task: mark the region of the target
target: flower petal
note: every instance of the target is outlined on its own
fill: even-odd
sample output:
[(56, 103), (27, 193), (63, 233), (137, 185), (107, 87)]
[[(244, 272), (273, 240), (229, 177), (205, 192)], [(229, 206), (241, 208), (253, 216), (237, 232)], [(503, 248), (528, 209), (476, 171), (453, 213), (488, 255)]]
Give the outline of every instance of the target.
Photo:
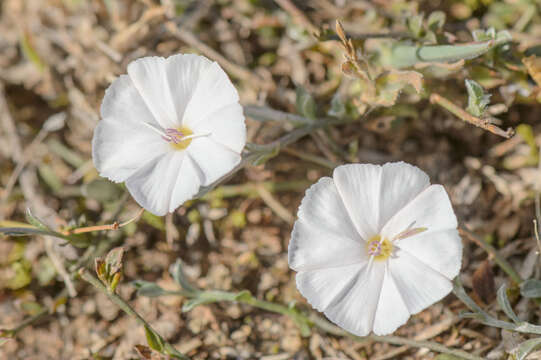
[(163, 216), (169, 211), (172, 198), (173, 191), (178, 180), (180, 171), (186, 153), (179, 151), (172, 151), (148, 163), (126, 180), (126, 185), (130, 193), (137, 202), (141, 206), (152, 213), (159, 216)]
[(406, 205), (422, 191), (430, 185), (430, 180), (426, 173), (414, 166), (403, 162), (396, 162), (394, 163), (387, 163), (382, 167), (380, 204), (379, 223), (378, 227), (381, 229), (389, 219)]
[(453, 279), (460, 271), (462, 256), (462, 241), (456, 229), (447, 229), (447, 230), (424, 232), (417, 235), (400, 240), (397, 244), (401, 250), (407, 251), (411, 255), (440, 273), (449, 279)]
[(246, 129), (242, 106), (238, 103), (233, 103), (229, 105), (209, 114), (199, 122), (198, 121), (193, 129), (195, 134), (204, 134), (209, 133), (211, 139), (227, 147), (235, 152), (240, 153), (244, 147), (246, 142)]
[(382, 287), (385, 270), (385, 262), (375, 261), (368, 265), (364, 266), (356, 280), (352, 285), (345, 288), (342, 294), (338, 295), (332, 303), (327, 308), (324, 312), (327, 317), (333, 322), (339, 326), (352, 333), (359, 336), (366, 336), (372, 331), (376, 312)]
[(241, 158), (239, 153), (234, 152), (228, 148), (214, 141), (208, 137), (202, 137), (192, 140), (186, 151), (196, 164), (201, 170), (204, 176), (202, 184), (204, 186), (209, 185), (227, 173), (240, 163)]
[(316, 310), (323, 311), (328, 307), (337, 296), (341, 296), (344, 289), (348, 287), (358, 277), (363, 265), (359, 264), (351, 264), (338, 267), (303, 271), (298, 272), (296, 276), (296, 284), (299, 291)]
[(381, 181), (382, 167), (370, 164), (350, 164), (337, 167), (333, 173), (333, 178), (339, 193), (342, 199), (354, 225), (362, 238), (366, 241), (371, 237), (379, 233), (379, 199)]
[(405, 251), (398, 251), (397, 257), (390, 260), (388, 264), (390, 273), (393, 278), (403, 300), (411, 314), (417, 313), (441, 299), (449, 293), (452, 289), (452, 285), (450, 280)]
[(183, 123), (191, 129), (195, 129), (199, 121), (205, 119), (208, 115), (216, 112), (229, 105), (239, 101), (239, 97), (237, 91), (225, 72), (216, 62), (213, 62), (200, 76), (194, 93), (187, 106), (184, 114)]
[(203, 176), (200, 170), (191, 158), (190, 156), (185, 155), (185, 156), (180, 169), (180, 173), (178, 177), (171, 196), (171, 200), (169, 208), (169, 212), (173, 212), (177, 208), (185, 202), (192, 199), (199, 190)]
[(179, 54), (165, 58), (165, 63), (168, 85), (172, 95), (172, 99), (176, 110), (176, 117), (180, 122), (184, 115), (187, 106), (194, 93), (200, 78), (205, 73), (212, 62), (205, 57), (193, 54)]
[(168, 144), (157, 134), (148, 129), (144, 124), (158, 125), (128, 76), (123, 74), (113, 82), (106, 91), (101, 108), (102, 119), (95, 128), (92, 143), (92, 155), (95, 166), (101, 175), (117, 182), (124, 181), (149, 161), (165, 153), (169, 148)]
[[(456, 229), (457, 225), (457, 221), (448, 196), (443, 186), (439, 185), (431, 185), (423, 191), (390, 219), (383, 228), (381, 234), (382, 236), (390, 239), (412, 226), (415, 228), (425, 228), (428, 229), (420, 234), (426, 234), (441, 230), (452, 229)], [(398, 240), (399, 247), (402, 240)]]
[(136, 60), (130, 63), (127, 68), (128, 73), (136, 88), (155, 119), (163, 128), (177, 128), (182, 124), (181, 119), (177, 117), (176, 109), (169, 86), (168, 74), (166, 70), (166, 59), (159, 57), (145, 57)]
[(386, 335), (394, 332), (397, 328), (406, 323), (410, 315), (407, 307), (402, 298), (393, 278), (390, 275), (387, 268), (384, 278), (383, 284), (375, 317), (373, 329), (374, 333), (378, 335)]
[(296, 271), (320, 268), (324, 268), (357, 263), (368, 262), (366, 249), (352, 223), (332, 179), (325, 176), (307, 190), (298, 211), (298, 219), (295, 223), (290, 240), (288, 251), (289, 266)]

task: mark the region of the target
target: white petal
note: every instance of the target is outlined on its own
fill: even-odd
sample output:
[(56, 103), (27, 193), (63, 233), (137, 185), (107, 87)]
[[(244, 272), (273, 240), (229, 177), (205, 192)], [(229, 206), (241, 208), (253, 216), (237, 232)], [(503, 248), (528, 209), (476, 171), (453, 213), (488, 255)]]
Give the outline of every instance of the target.
[(393, 278), (403, 300), (411, 314), (417, 313), (441, 299), (449, 293), (452, 289), (452, 285), (450, 280), (404, 251), (397, 251), (397, 257), (390, 260), (388, 264), (390, 273)]
[(171, 200), (169, 208), (169, 212), (172, 212), (186, 201), (191, 200), (198, 191), (203, 177), (201, 171), (190, 157), (185, 154), (185, 156), (180, 169), (180, 174), (178, 177), (171, 196)]
[(233, 103), (224, 107), (219, 110), (209, 114), (199, 122), (198, 121), (193, 129), (195, 134), (202, 134), (211, 133), (210, 138), (215, 141), (227, 147), (233, 151), (240, 153), (244, 147), (246, 142), (246, 129), (242, 106), (238, 103)]
[(191, 129), (195, 129), (199, 121), (203, 120), (210, 114), (214, 113), (228, 105), (238, 102), (239, 98), (237, 91), (226, 74), (218, 64), (214, 62), (201, 74), (195, 91), (187, 106), (184, 114), (183, 123)]
[(101, 176), (106, 177), (114, 181), (124, 181), (136, 171), (149, 161), (165, 153), (169, 148), (168, 144), (157, 134), (143, 124), (146, 123), (158, 126), (130, 79), (127, 75), (122, 75), (113, 82), (106, 91), (101, 108), (102, 119), (98, 124), (94, 131), (92, 143), (93, 161)]
[(394, 332), (397, 328), (406, 323), (410, 315), (409, 311), (404, 302), (392, 277), (387, 270), (384, 277), (383, 284), (375, 317), (374, 322), (373, 330), (376, 335), (386, 335)]
[(169, 211), (172, 198), (173, 191), (180, 173), (181, 166), (185, 157), (185, 153), (180, 151), (172, 151), (150, 162), (126, 180), (126, 185), (130, 193), (141, 206), (152, 213), (159, 216), (163, 216)]
[(328, 307), (337, 296), (343, 296), (342, 292), (356, 280), (359, 275), (363, 265), (359, 264), (354, 264), (337, 267), (305, 271), (298, 272), (296, 276), (296, 284), (299, 291), (316, 310), (323, 311)]
[(402, 250), (407, 252), (451, 280), (458, 274), (461, 266), (462, 254), (462, 241), (456, 229), (445, 230), (423, 233), (397, 241), (397, 246)]
[[(423, 227), (428, 229), (422, 234), (427, 234), (435, 231), (451, 229), (456, 229), (457, 225), (457, 221), (447, 194), (442, 185), (431, 185), (422, 192), (389, 220), (382, 229), (382, 236), (386, 237), (390, 239), (404, 231), (410, 227), (419, 228)], [(399, 245), (401, 240), (398, 240)]]
[(351, 221), (332, 179), (324, 176), (307, 190), (298, 211), (298, 219), (295, 223), (290, 240), (288, 251), (289, 266), (296, 271), (367, 262), (368, 258), (365, 245), (361, 240)]
[(234, 152), (228, 148), (212, 140), (208, 137), (202, 137), (192, 140), (186, 151), (203, 173), (204, 177), (202, 185), (206, 186), (217, 180), (235, 167), (241, 160), (239, 153)]
[(378, 234), (380, 189), (382, 169), (380, 166), (369, 164), (349, 164), (336, 167), (333, 173), (333, 178), (339, 193), (352, 220), (362, 238), (366, 241), (373, 236)]
[(382, 228), (388, 220), (414, 198), (422, 191), (430, 185), (430, 180), (426, 173), (414, 166), (403, 162), (386, 163), (382, 168), (380, 205), (379, 228)]
[(380, 296), (385, 270), (385, 262), (375, 261), (370, 265), (364, 266), (356, 280), (352, 285), (344, 288), (343, 293), (337, 296), (324, 312), (327, 317), (333, 322), (339, 326), (352, 333), (359, 336), (366, 336), (373, 330), (374, 319)]
[(178, 119), (182, 119), (187, 105), (194, 93), (201, 76), (213, 62), (204, 57), (193, 54), (178, 54), (167, 58), (165, 62), (168, 84), (172, 95), (172, 99), (176, 110), (176, 115)]
[(128, 66), (127, 70), (130, 77), (142, 98), (158, 123), (164, 128), (178, 128), (181, 124), (181, 119), (177, 117), (176, 110), (169, 86), (168, 74), (166, 70), (166, 59), (159, 57), (144, 57), (131, 62)]

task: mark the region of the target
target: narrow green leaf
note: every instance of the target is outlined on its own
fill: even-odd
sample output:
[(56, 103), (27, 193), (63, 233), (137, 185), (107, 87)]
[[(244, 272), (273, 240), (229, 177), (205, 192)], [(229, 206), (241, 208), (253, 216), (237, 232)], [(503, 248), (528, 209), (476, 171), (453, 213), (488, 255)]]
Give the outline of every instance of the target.
[(530, 279), (523, 282), (520, 287), (520, 291), (522, 296), (528, 298), (540, 298), (541, 296), (541, 280), (531, 279)]
[(46, 230), (50, 231), (49, 227), (46, 225), (39, 219), (32, 214), (30, 208), (27, 208), (25, 213), (25, 217), (28, 223), (39, 229)]
[(521, 343), (516, 351), (515, 356), (516, 356), (516, 360), (522, 360), (526, 359), (526, 357), (534, 351), (540, 348), (541, 348), (541, 337), (537, 337), (539, 338), (535, 338), (527, 340)]
[[(56, 236), (58, 235), (54, 232), (40, 229), (36, 228), (28, 228), (11, 227), (7, 228), (0, 228), (0, 233), (3, 233), (10, 236), (24, 236), (41, 235), (45, 235)], [(62, 238), (64, 238), (63, 235)]]
[(244, 290), (242, 291), (241, 291), (235, 295), (235, 300), (238, 301), (245, 301), (250, 300), (253, 298), (249, 290)]
[(475, 58), (484, 54), (493, 48), (511, 41), (511, 37), (507, 33), (490, 40), (482, 42), (452, 45), (435, 45), (425, 46), (413, 45), (402, 42), (393, 47), (390, 59), (385, 59), (384, 64), (398, 69), (412, 66), (418, 63), (430, 63), (455, 62), (462, 59), (467, 60)]
[(440, 30), (443, 26), (444, 25), (446, 20), (446, 16), (445, 12), (441, 11), (433, 11), (429, 16), (427, 20), (427, 26), (430, 30), (435, 31)]
[(188, 312), (192, 310), (194, 308), (200, 305), (206, 304), (214, 302), (214, 300), (213, 299), (193, 298), (195, 299), (191, 299), (184, 304), (182, 308), (182, 312)]
[(506, 288), (505, 284), (500, 287), (500, 288), (497, 293), (497, 300), (500, 306), (506, 315), (517, 324), (521, 323), (522, 322), (515, 313), (510, 304), (508, 297), (507, 298)]
[(162, 296), (167, 294), (167, 292), (162, 288), (156, 284), (155, 283), (139, 280), (137, 280), (131, 283), (138, 289), (137, 291), (137, 295), (148, 297), (157, 297)]
[(304, 116), (309, 119), (313, 120), (316, 118), (316, 114), (317, 108), (316, 103), (312, 95), (306, 91), (303, 87), (299, 86), (296, 90), (296, 108), (298, 113)]
[(156, 333), (149, 327), (145, 325), (145, 332), (147, 340), (147, 342), (150, 348), (157, 351), (161, 353), (163, 352), (164, 344), (164, 342), (160, 335)]
[(172, 267), (171, 266), (170, 272), (174, 279), (184, 290), (196, 293), (196, 292), (200, 291), (192, 285), (187, 279), (184, 273), (182, 266), (182, 262), (179, 258), (177, 260)]

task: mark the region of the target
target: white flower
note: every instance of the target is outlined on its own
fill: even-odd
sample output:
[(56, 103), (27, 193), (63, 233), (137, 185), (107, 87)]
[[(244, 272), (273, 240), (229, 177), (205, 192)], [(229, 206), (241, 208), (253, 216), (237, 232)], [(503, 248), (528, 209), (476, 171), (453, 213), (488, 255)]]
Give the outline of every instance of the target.
[(371, 331), (379, 335), (389, 334), (406, 322), (410, 315), (419, 312), (448, 294), (452, 288), (451, 279), (457, 275), (461, 266), (462, 246), (457, 230), (457, 221), (447, 194), (441, 185), (430, 185), (428, 176), (418, 168), (399, 161), (379, 166), (368, 164), (349, 164), (334, 169), (333, 178), (325, 177), (308, 189), (299, 209), (289, 245), (289, 266), (297, 272), (296, 281), (298, 289), (313, 307), (323, 312), (330, 320), (353, 334), (366, 337)]
[(241, 160), (240, 154), (245, 144), (246, 132), (243, 113), (236, 90), (226, 74), (216, 62), (212, 62), (204, 57), (190, 54), (181, 54), (166, 58), (147, 57), (136, 60), (128, 65), (128, 73), (115, 80), (106, 91), (101, 108), (102, 119), (95, 130), (92, 145), (94, 163), (100, 174), (116, 182), (126, 182), (127, 189), (141, 206), (158, 216), (174, 210), (197, 193), (200, 187), (209, 185), (234, 168)]

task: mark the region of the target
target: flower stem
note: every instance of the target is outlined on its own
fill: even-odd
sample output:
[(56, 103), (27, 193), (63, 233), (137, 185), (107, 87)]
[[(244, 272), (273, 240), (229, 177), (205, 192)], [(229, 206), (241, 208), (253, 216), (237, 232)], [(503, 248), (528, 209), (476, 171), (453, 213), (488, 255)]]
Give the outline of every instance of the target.
[(459, 227), (459, 232), (460, 234), (476, 244), (488, 253), (494, 260), (503, 271), (510, 276), (510, 277), (516, 284), (520, 284), (523, 280), (519, 274), (518, 274), (507, 260), (501, 256), (495, 248), (480, 237), (475, 234), (467, 229), (463, 227)]
[(100, 225), (72, 229), (61, 232), (64, 235), (68, 236), (68, 235), (85, 233), (90, 232), (96, 231), (111, 230), (116, 230), (127, 225), (132, 222), (137, 221), (144, 211), (144, 208), (141, 208), (136, 215), (132, 218), (120, 224), (116, 222), (112, 223), (114, 224)]
[(126, 302), (118, 295), (108, 290), (104, 284), (97, 278), (84, 268), (79, 271), (81, 278), (89, 283), (106, 295), (109, 299), (128, 315), (134, 318), (137, 322), (139, 324), (144, 327), (146, 331), (149, 331), (162, 342), (163, 350), (159, 352), (169, 355), (179, 359), (188, 360), (190, 359), (182, 354), (160, 336), (150, 325), (147, 321), (143, 318)]

